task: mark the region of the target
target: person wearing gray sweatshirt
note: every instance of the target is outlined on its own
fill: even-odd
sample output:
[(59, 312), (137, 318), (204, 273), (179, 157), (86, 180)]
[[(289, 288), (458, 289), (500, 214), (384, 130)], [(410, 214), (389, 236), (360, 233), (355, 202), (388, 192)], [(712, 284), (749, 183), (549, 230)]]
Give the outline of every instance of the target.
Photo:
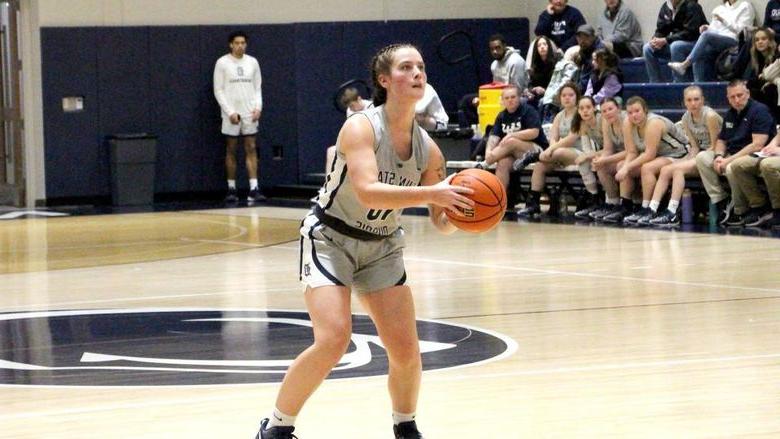
[(525, 61), (519, 51), (511, 46), (507, 46), (504, 37), (498, 33), (490, 37), (489, 45), (490, 53), (494, 60), (490, 66), (493, 78), (493, 82), (498, 82), (515, 85), (518, 87), (520, 93), (526, 90), (529, 76), (526, 67)]
[(605, 8), (599, 17), (598, 35), (607, 47), (615, 53), (621, 58), (629, 58), (641, 56), (643, 43), (640, 25), (634, 13), (620, 0), (605, 0)]

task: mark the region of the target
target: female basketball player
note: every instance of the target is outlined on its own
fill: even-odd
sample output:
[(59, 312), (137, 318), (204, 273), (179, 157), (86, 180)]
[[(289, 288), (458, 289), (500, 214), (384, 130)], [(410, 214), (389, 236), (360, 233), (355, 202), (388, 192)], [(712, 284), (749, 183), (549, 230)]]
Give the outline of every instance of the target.
[[(637, 95), (628, 99), (626, 106), (627, 116), (623, 126), (623, 136), (625, 144), (626, 156), (614, 177), (620, 184), (621, 207), (603, 218), (606, 222), (635, 224), (641, 218), (652, 213), (649, 208), (650, 201), (657, 178), (661, 168), (686, 156), (687, 152), (687, 138), (682, 130), (667, 118), (650, 112), (644, 99)], [(641, 177), (642, 207), (634, 212), (632, 197), (635, 181), (637, 177)]]
[(336, 161), (314, 208), (305, 218), (301, 230), (301, 279), (305, 287), (305, 301), (313, 325), (314, 343), (296, 358), (283, 380), (272, 416), (262, 421), (257, 439), (292, 438), (295, 418), (306, 401), (342, 357), (350, 344), (351, 332), (351, 289), (355, 289), (363, 307), (369, 314), (387, 351), (389, 364), (388, 386), (392, 403), (395, 438), (422, 438), (414, 421), (422, 368), (411, 289), (404, 284), (406, 277), (402, 255), (404, 240), (399, 224), (402, 208), (428, 203), (433, 226), (445, 234), (456, 230), (446, 217), (445, 209), (455, 212), (472, 207), (474, 203), (465, 196), (473, 190), (448, 184), (453, 176), (445, 179), (445, 162), (439, 148), (415, 122), (415, 104), (423, 95), (427, 79), (423, 59), (416, 47), (406, 44), (385, 46), (371, 61), (375, 107), (348, 118), (338, 136)]
[(603, 149), (600, 154), (591, 161), (591, 166), (597, 174), (605, 193), (605, 202), (596, 206), (591, 205), (582, 210), (575, 213), (578, 218), (588, 218), (598, 220), (611, 213), (620, 206), (619, 186), (615, 179), (618, 164), (624, 159), (626, 155), (623, 138), (623, 125), (625, 118), (625, 112), (621, 110), (621, 104), (613, 97), (604, 99), (601, 104)]
[[(560, 101), (564, 108), (555, 118), (553, 124), (557, 123), (559, 132), (562, 126), (567, 133), (565, 137), (561, 137), (546, 150), (541, 153), (532, 173), (531, 189), (525, 208), (517, 212), (518, 216), (532, 218), (538, 217), (541, 212), (539, 201), (541, 193), (545, 186), (546, 173), (558, 167), (564, 167), (575, 163), (580, 166), (580, 172), (585, 186), (591, 197), (595, 197), (598, 191), (596, 175), (591, 170), (589, 161), (580, 159), (601, 149), (601, 118), (597, 111), (592, 97), (586, 96), (579, 97), (579, 91), (576, 85), (572, 83), (568, 83), (560, 89)], [(565, 106), (576, 101), (576, 106), (571, 106), (577, 111), (572, 111), (570, 120)], [(551, 129), (551, 134), (558, 134)]]
[[(689, 151), (685, 159), (668, 164), (662, 168), (649, 206), (655, 215), (648, 217), (640, 218), (640, 223), (648, 223), (655, 226), (664, 227), (673, 227), (679, 225), (681, 221), (678, 209), (684, 190), (686, 177), (699, 177), (695, 158), (699, 151), (714, 148), (722, 126), (723, 119), (719, 114), (706, 105), (702, 90), (698, 85), (685, 88), (683, 97), (686, 110), (681, 120), (681, 125), (687, 136), (689, 143)], [(666, 209), (662, 212), (658, 212), (659, 205), (671, 182), (672, 186), (671, 196)]]

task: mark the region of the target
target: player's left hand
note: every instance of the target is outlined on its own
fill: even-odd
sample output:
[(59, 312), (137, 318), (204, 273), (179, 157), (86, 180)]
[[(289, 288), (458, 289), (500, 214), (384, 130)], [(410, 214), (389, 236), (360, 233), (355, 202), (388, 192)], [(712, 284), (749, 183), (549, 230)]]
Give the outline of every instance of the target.
[(252, 113), (252, 121), (255, 122), (259, 120), (261, 115), (261, 111), (259, 110), (253, 110)]

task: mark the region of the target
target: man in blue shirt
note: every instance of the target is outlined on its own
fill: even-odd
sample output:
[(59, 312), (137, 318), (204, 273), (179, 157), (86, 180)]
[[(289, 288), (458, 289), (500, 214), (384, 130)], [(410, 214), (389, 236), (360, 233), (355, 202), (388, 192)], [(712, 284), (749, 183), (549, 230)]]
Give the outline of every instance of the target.
[(549, 0), (549, 3), (545, 10), (539, 16), (535, 32), (535, 36), (547, 36), (563, 51), (577, 44), (575, 37), (576, 30), (582, 25), (586, 23), (585, 19), (582, 14), (577, 8), (568, 5), (568, 0)]
[[(724, 118), (723, 126), (716, 144), (709, 149), (701, 152), (696, 157), (697, 167), (703, 183), (712, 203), (717, 205), (720, 212), (718, 220), (720, 225), (739, 226), (744, 224), (743, 216), (749, 208), (747, 200), (736, 182), (732, 182), (732, 170), (731, 163), (735, 160), (761, 150), (776, 133), (775, 123), (768, 108), (763, 104), (750, 98), (750, 93), (744, 80), (738, 79), (730, 82), (727, 88), (727, 97), (731, 107)], [(731, 198), (719, 179), (724, 174), (729, 180), (731, 188)]]
[(508, 187), (509, 177), (514, 161), (529, 153), (538, 154), (549, 145), (541, 125), (541, 119), (538, 112), (531, 106), (521, 102), (518, 86), (511, 85), (503, 89), (501, 98), (505, 109), (498, 114), (487, 141), (485, 159), (477, 167), (486, 168), (496, 163), (496, 169), (495, 173), (505, 187)]

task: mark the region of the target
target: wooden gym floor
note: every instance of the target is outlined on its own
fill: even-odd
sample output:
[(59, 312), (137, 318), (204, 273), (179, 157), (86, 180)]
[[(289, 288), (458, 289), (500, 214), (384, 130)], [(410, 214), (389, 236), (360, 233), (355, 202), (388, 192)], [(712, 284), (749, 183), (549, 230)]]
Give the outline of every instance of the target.
[[(489, 234), (440, 236), (423, 217), (405, 216), (408, 284), (413, 288), (420, 323), (434, 325), (424, 337), (433, 351), (425, 371), (417, 420), (427, 438), (687, 438), (780, 437), (780, 241), (775, 239), (591, 226), (505, 222)], [(285, 362), (264, 361), (290, 357), (306, 343), (309, 329), (289, 323), (302, 321), (304, 306), (298, 279), (298, 226), (305, 210), (260, 207), (201, 211), (25, 219), (0, 222), (0, 438), (253, 438), (258, 421), (270, 412)], [(385, 377), (375, 368), (361, 377), (327, 380), (301, 412), (296, 433), (302, 438), (392, 438)], [(369, 361), (382, 361), (381, 349), (367, 341)], [(261, 381), (252, 368), (258, 364), (271, 369)], [(178, 371), (170, 358), (178, 358), (187, 372)], [(353, 339), (356, 355), (365, 335)]]

